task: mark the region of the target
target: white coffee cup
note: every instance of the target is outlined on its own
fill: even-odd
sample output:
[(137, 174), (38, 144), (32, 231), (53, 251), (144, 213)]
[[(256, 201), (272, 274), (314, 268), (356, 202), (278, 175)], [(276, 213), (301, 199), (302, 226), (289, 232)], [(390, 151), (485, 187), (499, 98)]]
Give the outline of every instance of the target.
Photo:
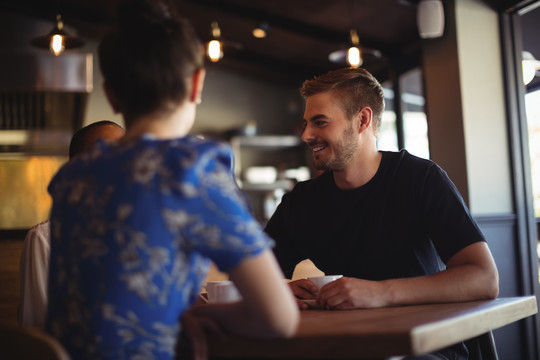
[(323, 276), (318, 276), (308, 277), (307, 279), (311, 281), (318, 289), (322, 288), (325, 285), (342, 277), (342, 275), (327, 275)]
[(236, 287), (232, 281), (208, 281), (205, 287), (207, 292), (208, 298), (209, 303), (224, 303), (240, 301), (242, 298)]

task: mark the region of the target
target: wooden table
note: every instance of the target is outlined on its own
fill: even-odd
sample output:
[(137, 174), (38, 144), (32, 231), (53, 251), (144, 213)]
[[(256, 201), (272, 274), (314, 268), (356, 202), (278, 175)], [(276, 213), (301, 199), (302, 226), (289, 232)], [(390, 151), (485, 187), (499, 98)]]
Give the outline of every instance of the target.
[(258, 340), (231, 336), (225, 341), (212, 337), (208, 340), (210, 357), (217, 358), (253, 359), (258, 358), (293, 359), (358, 359), (381, 358), (408, 354), (417, 355), (431, 352), (480, 335), (537, 313), (537, 302), (534, 296), (524, 297), (502, 298), (486, 301), (421, 305), (345, 311), (307, 310), (301, 312), (301, 320), (297, 333), (293, 338), (285, 340)]

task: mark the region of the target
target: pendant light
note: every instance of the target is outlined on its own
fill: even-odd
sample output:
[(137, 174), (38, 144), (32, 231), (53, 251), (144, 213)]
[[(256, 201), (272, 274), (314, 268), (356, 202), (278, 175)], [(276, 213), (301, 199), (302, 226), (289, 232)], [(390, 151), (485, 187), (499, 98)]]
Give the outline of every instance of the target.
[(330, 61), (335, 63), (342, 64), (346, 64), (353, 68), (357, 68), (363, 65), (363, 64), (366, 59), (370, 59), (381, 58), (382, 56), (381, 52), (377, 50), (360, 46), (359, 42), (359, 38), (356, 30), (351, 30), (350, 35), (351, 45), (346, 49), (342, 49), (331, 52), (328, 57)]
[(360, 46), (360, 39), (357, 30), (352, 27), (359, 23), (356, 19), (355, 5), (354, 0), (350, 0), (349, 3), (348, 13), (351, 17), (351, 29), (349, 32), (349, 47), (345, 49), (342, 49), (331, 52), (328, 57), (331, 62), (342, 64), (346, 64), (353, 68), (357, 68), (363, 65), (365, 60), (371, 58), (380, 58), (382, 55), (380, 51)]
[(350, 30), (351, 46), (348, 50), (346, 60), (349, 65), (354, 68), (357, 68), (362, 65), (363, 61), (361, 51), (359, 47), (359, 38), (356, 30)]
[(206, 45), (206, 55), (210, 61), (214, 62), (218, 62), (223, 58), (224, 54), (224, 49), (227, 48), (241, 49), (242, 45), (238, 43), (223, 40), (221, 34), (221, 29), (217, 21), (213, 21), (211, 24), (211, 31), (210, 31), (212, 38)]
[(215, 21), (211, 23), (211, 30), (212, 40), (208, 42), (206, 50), (207, 57), (213, 62), (218, 62), (223, 56), (223, 43), (219, 40), (221, 36), (221, 30), (219, 26), (218, 22)]
[(252, 31), (252, 35), (256, 38), (260, 38), (258, 39), (265, 38), (268, 34), (268, 32), (270, 28), (269, 24), (266, 22), (260, 22)]
[(83, 46), (84, 42), (79, 38), (67, 34), (64, 30), (64, 26), (61, 15), (59, 13), (56, 17), (56, 21), (55, 26), (51, 32), (47, 35), (35, 38), (31, 42), (31, 44), (39, 48), (48, 49), (56, 56), (60, 55), (64, 50), (77, 48)]

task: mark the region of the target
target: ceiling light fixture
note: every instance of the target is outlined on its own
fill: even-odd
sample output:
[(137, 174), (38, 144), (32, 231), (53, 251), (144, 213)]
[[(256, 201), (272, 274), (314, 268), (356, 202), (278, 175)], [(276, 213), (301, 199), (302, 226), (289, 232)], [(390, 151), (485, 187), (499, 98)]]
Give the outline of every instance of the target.
[(345, 49), (337, 50), (330, 53), (328, 57), (331, 62), (342, 64), (346, 64), (353, 68), (357, 68), (363, 65), (366, 60), (371, 59), (380, 58), (382, 55), (380, 51), (360, 46), (360, 41), (358, 33), (356, 29), (354, 29), (354, 25), (359, 23), (358, 19), (355, 19), (357, 12), (355, 9), (355, 0), (350, 0), (348, 4), (349, 6), (348, 12), (351, 16), (351, 24), (349, 34), (349, 47)]
[(211, 23), (211, 34), (213, 39), (207, 43), (207, 56), (212, 62), (216, 62), (220, 60), (223, 56), (223, 47), (221, 41), (219, 40), (221, 36), (221, 30), (218, 23), (215, 21)]
[(49, 49), (53, 54), (57, 56), (61, 54), (64, 50), (77, 48), (83, 46), (84, 42), (80, 39), (74, 36), (69, 36), (64, 30), (64, 26), (61, 15), (59, 13), (56, 17), (56, 21), (55, 26), (51, 32), (47, 35), (35, 38), (31, 42), (31, 44), (39, 48), (45, 49)]
[(538, 74), (537, 72), (540, 70), (540, 61), (534, 58), (531, 52), (526, 51), (522, 51), (522, 65), (523, 81), (524, 85), (528, 85)]
[(221, 36), (221, 30), (217, 21), (211, 22), (211, 33), (212, 39), (206, 45), (206, 56), (213, 62), (217, 62), (223, 58), (224, 54), (224, 47), (230, 48), (241, 49), (242, 45), (238, 43), (223, 40)]
[(350, 67), (355, 68), (362, 66), (366, 57), (375, 58), (380, 58), (382, 55), (380, 51), (363, 47), (360, 46), (359, 37), (356, 30), (352, 29), (350, 32), (350, 40), (351, 46), (347, 49), (343, 49), (335, 51), (329, 54), (329, 60), (332, 62), (342, 64), (348, 64)]
[(254, 37), (259, 38), (265, 38), (267, 35), (270, 27), (268, 23), (264, 22), (261, 22), (258, 26), (253, 29), (252, 34)]
[(350, 32), (350, 37), (352, 46), (348, 49), (347, 54), (346, 60), (349, 65), (354, 68), (357, 68), (362, 65), (363, 61), (361, 52), (359, 46), (359, 38), (356, 30), (352, 29)]

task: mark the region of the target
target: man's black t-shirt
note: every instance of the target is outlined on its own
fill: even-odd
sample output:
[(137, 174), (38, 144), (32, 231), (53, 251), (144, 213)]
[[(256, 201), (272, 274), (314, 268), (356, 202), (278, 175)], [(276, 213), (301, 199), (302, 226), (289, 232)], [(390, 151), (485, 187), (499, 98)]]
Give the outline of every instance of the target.
[(290, 278), (297, 263), (305, 259), (311, 259), (318, 268), (327, 274), (336, 274), (370, 280), (379, 280), (427, 275), (443, 270), (444, 263), (460, 250), (473, 243), (485, 240), (454, 185), (443, 170), (434, 162), (416, 157), (403, 150), (399, 152), (382, 152), (382, 159), (378, 171), (367, 184), (353, 190), (341, 190), (336, 186), (331, 172), (322, 173), (319, 177), (297, 184), (293, 190), (284, 196), (281, 203), (266, 227), (267, 233), (276, 240), (275, 254), (286, 276)]

